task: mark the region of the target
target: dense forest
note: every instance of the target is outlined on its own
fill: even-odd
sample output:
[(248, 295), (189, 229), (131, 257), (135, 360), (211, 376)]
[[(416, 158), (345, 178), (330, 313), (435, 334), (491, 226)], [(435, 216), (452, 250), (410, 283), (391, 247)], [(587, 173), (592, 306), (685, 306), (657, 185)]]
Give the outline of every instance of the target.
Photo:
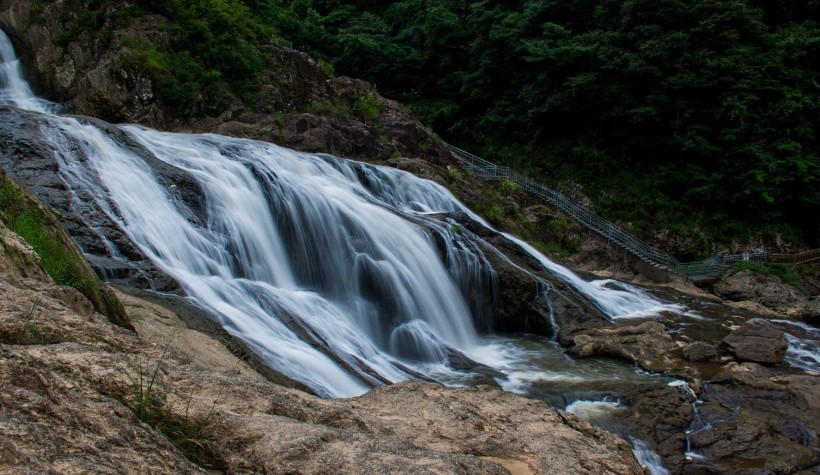
[(447, 141), (516, 167), (550, 184), (581, 183), (600, 214), (632, 225), (632, 230), (645, 237), (660, 227), (710, 242), (783, 233), (789, 241), (820, 245), (820, 50), (820, 0), (798, 2), (751, 0), (533, 0), (500, 2), (455, 0), (348, 1), (328, 0), (145, 0), (131, 11), (161, 13), (174, 21), (175, 57), (143, 47), (140, 60), (156, 67), (168, 98), (184, 112), (186, 101), (203, 92), (218, 97), (220, 84), (230, 84), (252, 105), (255, 70), (265, 63), (259, 44), (279, 36), (331, 66), (336, 74), (363, 78), (374, 84), (383, 95), (402, 101)]

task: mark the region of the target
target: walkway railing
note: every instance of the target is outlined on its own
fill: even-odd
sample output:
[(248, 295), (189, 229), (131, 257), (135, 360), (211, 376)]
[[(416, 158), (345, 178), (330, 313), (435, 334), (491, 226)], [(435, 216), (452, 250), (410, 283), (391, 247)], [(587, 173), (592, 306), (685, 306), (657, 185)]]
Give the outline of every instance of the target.
[(573, 202), (560, 193), (545, 186), (506, 167), (500, 166), (448, 144), (448, 148), (453, 155), (464, 167), (473, 171), (478, 177), (490, 181), (508, 180), (517, 184), (527, 191), (556, 207), (588, 228), (641, 259), (660, 269), (665, 269), (689, 278), (719, 277), (732, 267), (733, 262), (745, 260), (762, 261), (768, 260), (768, 254), (745, 254), (711, 258), (707, 261), (699, 262), (682, 263), (672, 256), (655, 248), (606, 220)]
[(820, 249), (813, 250), (797, 254), (769, 254), (769, 260), (773, 262), (778, 262), (796, 264), (800, 264), (820, 259)]

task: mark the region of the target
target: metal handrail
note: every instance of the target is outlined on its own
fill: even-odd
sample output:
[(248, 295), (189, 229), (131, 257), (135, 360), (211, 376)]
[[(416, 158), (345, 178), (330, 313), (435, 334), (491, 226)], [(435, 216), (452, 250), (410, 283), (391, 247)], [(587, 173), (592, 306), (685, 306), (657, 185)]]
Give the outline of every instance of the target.
[(816, 249), (798, 254), (771, 254), (769, 257), (772, 262), (778, 262), (796, 264), (800, 264), (820, 259), (820, 249)]
[(696, 276), (704, 276), (719, 277), (729, 269), (734, 261), (747, 260), (750, 255), (728, 256), (724, 258), (714, 258), (701, 262), (682, 263), (672, 256), (653, 247), (610, 222), (573, 202), (560, 193), (545, 186), (506, 167), (497, 165), (447, 143), (447, 147), (455, 158), (467, 168), (473, 171), (481, 178), (489, 181), (506, 180), (519, 184), (524, 189), (556, 207), (588, 228), (647, 262), (656, 266), (689, 278)]

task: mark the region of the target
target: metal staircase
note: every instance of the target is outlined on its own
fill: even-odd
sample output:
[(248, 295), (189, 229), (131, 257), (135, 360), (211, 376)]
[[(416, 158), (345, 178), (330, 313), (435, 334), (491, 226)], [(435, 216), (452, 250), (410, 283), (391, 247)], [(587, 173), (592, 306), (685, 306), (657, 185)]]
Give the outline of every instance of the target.
[(474, 172), (479, 178), (489, 181), (508, 180), (521, 186), (522, 188), (562, 211), (583, 225), (658, 269), (665, 269), (693, 280), (702, 280), (719, 277), (732, 267), (733, 262), (741, 260), (768, 261), (768, 254), (745, 254), (711, 258), (701, 262), (682, 263), (672, 256), (653, 247), (608, 221), (571, 201), (562, 194), (514, 171), (507, 167), (499, 166), (451, 145), (447, 144), (447, 147), (455, 158), (466, 168)]

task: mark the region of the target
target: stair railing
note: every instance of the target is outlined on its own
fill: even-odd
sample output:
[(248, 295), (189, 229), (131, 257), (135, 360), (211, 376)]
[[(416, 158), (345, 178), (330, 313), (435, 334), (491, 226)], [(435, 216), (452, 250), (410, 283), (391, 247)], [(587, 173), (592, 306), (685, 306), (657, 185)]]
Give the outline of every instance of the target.
[(732, 266), (732, 262), (743, 259), (729, 256), (723, 259), (712, 259), (701, 262), (682, 263), (672, 256), (653, 247), (610, 222), (573, 202), (560, 193), (545, 186), (506, 167), (500, 166), (451, 145), (447, 144), (447, 147), (455, 158), (466, 168), (473, 171), (478, 177), (490, 181), (508, 180), (519, 185), (525, 190), (535, 195), (559, 209), (583, 225), (646, 262), (658, 268), (664, 268), (688, 278), (699, 276), (719, 277)]

